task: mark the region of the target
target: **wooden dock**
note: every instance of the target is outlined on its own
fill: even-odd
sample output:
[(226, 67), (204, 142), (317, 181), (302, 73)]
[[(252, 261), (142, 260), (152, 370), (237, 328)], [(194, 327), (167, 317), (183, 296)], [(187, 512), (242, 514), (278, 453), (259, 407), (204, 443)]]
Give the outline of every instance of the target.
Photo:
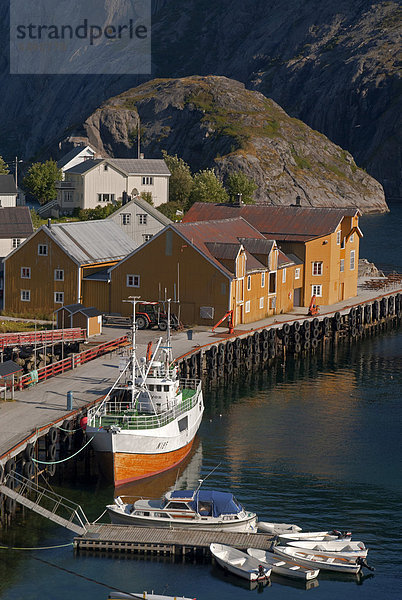
[(135, 527), (124, 525), (100, 524), (92, 524), (87, 527), (87, 533), (74, 538), (74, 547), (77, 551), (128, 552), (146, 554), (146, 553), (167, 555), (202, 554), (209, 554), (209, 546), (211, 542), (226, 544), (244, 550), (250, 547), (261, 549), (268, 549), (273, 539), (272, 535), (257, 533), (245, 533), (201, 530), (187, 530), (183, 529)]

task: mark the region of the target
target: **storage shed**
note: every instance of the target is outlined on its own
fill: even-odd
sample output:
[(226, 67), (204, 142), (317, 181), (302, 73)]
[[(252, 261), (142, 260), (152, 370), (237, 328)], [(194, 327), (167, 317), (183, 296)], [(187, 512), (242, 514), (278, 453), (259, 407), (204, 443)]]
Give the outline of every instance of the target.
[(77, 304), (67, 305), (62, 307), (55, 312), (57, 316), (57, 326), (59, 329), (68, 328), (78, 328), (85, 329), (88, 337), (102, 334), (102, 314), (94, 307), (85, 308), (82, 304), (78, 303)]

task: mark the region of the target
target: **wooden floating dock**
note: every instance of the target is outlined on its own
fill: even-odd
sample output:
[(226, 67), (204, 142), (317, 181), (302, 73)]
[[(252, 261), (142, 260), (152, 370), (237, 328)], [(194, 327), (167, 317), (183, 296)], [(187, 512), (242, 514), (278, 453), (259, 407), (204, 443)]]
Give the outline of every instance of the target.
[(84, 550), (110, 552), (125, 552), (173, 555), (196, 554), (196, 553), (209, 554), (209, 546), (211, 542), (226, 544), (244, 550), (250, 547), (268, 550), (273, 539), (272, 535), (260, 533), (248, 533), (183, 529), (135, 527), (124, 525), (100, 524), (92, 524), (87, 527), (87, 533), (74, 538), (74, 548), (78, 551)]

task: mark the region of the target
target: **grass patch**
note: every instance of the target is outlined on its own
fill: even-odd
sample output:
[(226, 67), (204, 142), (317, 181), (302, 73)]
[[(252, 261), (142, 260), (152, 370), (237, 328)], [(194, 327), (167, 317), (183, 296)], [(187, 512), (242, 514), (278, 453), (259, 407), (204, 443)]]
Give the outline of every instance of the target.
[(291, 147), (291, 153), (294, 160), (296, 164), (299, 169), (307, 169), (307, 170), (311, 169), (311, 164), (309, 160), (305, 157), (297, 153), (293, 145)]
[[(35, 321), (41, 320), (48, 321), (52, 322), (54, 319), (54, 315), (50, 313), (30, 313), (28, 312), (23, 314), (19, 313), (15, 313), (8, 311), (4, 310), (0, 312), (0, 322), (2, 316), (12, 317), (18, 319), (18, 318), (23, 319), (31, 319)], [(35, 327), (35, 323), (24, 323), (24, 320), (18, 323), (22, 323), (34, 329)], [(44, 329), (51, 328), (51, 324), (42, 326)], [(41, 326), (38, 323), (37, 328)], [(11, 321), (7, 323), (14, 323)]]

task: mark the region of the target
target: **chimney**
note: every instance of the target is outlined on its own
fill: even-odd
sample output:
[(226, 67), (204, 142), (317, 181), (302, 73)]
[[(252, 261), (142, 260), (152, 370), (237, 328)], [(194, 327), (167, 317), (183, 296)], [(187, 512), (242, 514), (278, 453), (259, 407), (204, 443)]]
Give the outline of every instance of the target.
[(297, 206), (301, 206), (301, 198), (298, 194), (296, 197), (296, 201), (295, 205)]
[(126, 203), (127, 204), (128, 199), (128, 195), (126, 191), (123, 191), (122, 194), (122, 205), (123, 207)]
[(48, 218), (47, 228), (48, 227), (50, 230), (51, 228), (51, 218)]
[(242, 200), (242, 195), (243, 194), (240, 193), (236, 194), (236, 198), (235, 205), (239, 207), (241, 207), (243, 205)]

